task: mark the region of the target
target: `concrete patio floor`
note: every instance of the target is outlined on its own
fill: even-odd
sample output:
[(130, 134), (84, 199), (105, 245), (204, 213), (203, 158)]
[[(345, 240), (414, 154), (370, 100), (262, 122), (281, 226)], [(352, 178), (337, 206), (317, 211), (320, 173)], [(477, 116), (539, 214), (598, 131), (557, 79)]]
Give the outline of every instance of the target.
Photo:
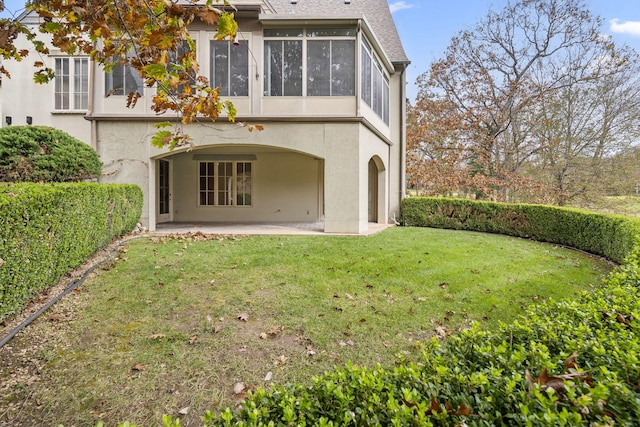
[(360, 234), (336, 233), (324, 233), (324, 222), (304, 223), (238, 223), (226, 222), (204, 223), (185, 223), (172, 222), (158, 224), (155, 231), (151, 232), (157, 234), (165, 234), (199, 232), (210, 234), (260, 235), (323, 235), (327, 236), (336, 235), (372, 235), (394, 225), (392, 224), (386, 224), (370, 223), (367, 232)]

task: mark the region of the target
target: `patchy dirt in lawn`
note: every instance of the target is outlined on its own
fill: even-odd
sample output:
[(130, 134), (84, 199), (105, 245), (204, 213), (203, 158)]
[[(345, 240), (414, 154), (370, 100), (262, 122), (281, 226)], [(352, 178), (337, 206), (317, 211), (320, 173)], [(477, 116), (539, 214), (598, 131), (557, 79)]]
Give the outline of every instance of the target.
[[(330, 359), (339, 357), (331, 354), (318, 354), (303, 332), (286, 330), (281, 326), (268, 324), (245, 313), (238, 313), (236, 318), (208, 318), (205, 327), (186, 318), (181, 321), (179, 336), (151, 335), (141, 338), (156, 345), (157, 352), (165, 352), (166, 363), (142, 362), (127, 359), (129, 347), (133, 346), (129, 337), (122, 340), (122, 348), (109, 349), (113, 352), (113, 373), (95, 372), (95, 384), (76, 384), (73, 378), (62, 378), (67, 370), (73, 377), (80, 363), (91, 363), (90, 353), (95, 351), (91, 330), (80, 332), (74, 323), (84, 307), (92, 297), (91, 292), (81, 285), (56, 303), (0, 349), (0, 427), (35, 427), (56, 426), (62, 422), (66, 427), (92, 426), (100, 420), (110, 426), (126, 419), (145, 426), (157, 425), (165, 413), (179, 418), (183, 426), (200, 426), (202, 416), (207, 409), (218, 410), (230, 405), (238, 405), (249, 391), (259, 386), (268, 387), (272, 380), (286, 378), (286, 370), (295, 368), (298, 363), (313, 363), (312, 358)], [(18, 315), (1, 323), (0, 340), (83, 276), (93, 265), (100, 264), (102, 268), (110, 268), (120, 254), (122, 242), (138, 236), (129, 236), (96, 253), (89, 261), (65, 277), (57, 284), (37, 297)], [(226, 236), (199, 235), (161, 236), (153, 239), (222, 239)], [(127, 398), (132, 402), (153, 402), (153, 407), (133, 408), (126, 405)], [(175, 354), (171, 344), (177, 340), (188, 346), (182, 354)], [(232, 345), (221, 348), (216, 343), (233, 334)], [(125, 336), (126, 326), (108, 333), (117, 337)], [(186, 358), (189, 363), (180, 363)]]

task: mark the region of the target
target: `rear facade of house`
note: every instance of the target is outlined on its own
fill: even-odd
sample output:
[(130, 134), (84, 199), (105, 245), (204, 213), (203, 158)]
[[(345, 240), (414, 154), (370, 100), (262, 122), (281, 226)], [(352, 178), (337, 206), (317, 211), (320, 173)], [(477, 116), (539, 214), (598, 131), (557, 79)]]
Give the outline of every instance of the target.
[[(153, 148), (150, 141), (159, 121), (178, 119), (169, 115), (158, 116), (150, 109), (154, 88), (146, 88), (135, 72), (125, 66), (106, 73), (86, 57), (52, 53), (44, 60), (57, 72), (54, 83), (40, 87), (31, 82), (31, 60), (5, 65), (13, 76), (0, 89), (2, 125), (19, 125), (27, 123), (55, 126), (94, 146), (105, 165), (100, 183), (137, 183), (146, 193), (141, 222), (151, 230), (162, 222), (321, 222), (325, 232), (364, 234), (371, 223), (389, 223), (399, 217), (400, 201), (404, 194), (405, 112), (405, 70), (408, 63), (386, 0), (235, 0), (239, 32), (236, 42), (214, 40), (215, 29), (197, 21), (189, 30), (195, 42), (200, 71), (237, 107), (237, 121), (264, 127), (264, 131), (251, 131), (222, 117), (216, 123), (203, 120), (183, 128), (193, 139), (193, 146), (173, 150)], [(143, 95), (134, 108), (126, 108), (126, 95), (137, 90)], [(38, 17), (27, 13), (19, 19), (36, 26)]]

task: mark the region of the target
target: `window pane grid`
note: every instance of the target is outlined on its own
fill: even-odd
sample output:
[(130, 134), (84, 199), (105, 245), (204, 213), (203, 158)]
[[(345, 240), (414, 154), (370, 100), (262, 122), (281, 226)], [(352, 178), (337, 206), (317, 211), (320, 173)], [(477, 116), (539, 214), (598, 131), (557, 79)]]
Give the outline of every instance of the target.
[(297, 30), (264, 30), (265, 39), (264, 44), (264, 96), (355, 96), (355, 80), (356, 60), (355, 41), (356, 29), (338, 29), (309, 29), (305, 31)]
[(240, 162), (220, 161), (218, 162), (200, 162), (199, 167), (199, 205), (204, 206), (251, 206), (252, 184), (251, 174), (252, 166), (251, 162)]
[(371, 49), (370, 45), (364, 39), (361, 48), (361, 70), (360, 97), (383, 120), (385, 124), (389, 125), (389, 104), (390, 100), (389, 85), (389, 81), (383, 69), (382, 65)]
[(219, 94), (223, 96), (248, 96), (249, 88), (249, 78), (248, 41), (242, 39), (237, 46), (228, 41), (220, 41), (212, 40), (210, 43), (210, 80), (214, 87), (219, 87)]
[(86, 110), (88, 106), (88, 58), (78, 58), (66, 57), (64, 58), (55, 58), (54, 67), (55, 76), (54, 83), (54, 110)]

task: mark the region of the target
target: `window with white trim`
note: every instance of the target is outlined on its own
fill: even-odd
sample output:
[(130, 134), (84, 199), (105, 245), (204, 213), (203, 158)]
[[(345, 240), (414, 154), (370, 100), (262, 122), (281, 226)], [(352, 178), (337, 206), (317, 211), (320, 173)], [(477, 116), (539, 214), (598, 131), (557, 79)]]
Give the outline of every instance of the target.
[(143, 94), (143, 80), (135, 69), (128, 63), (124, 64), (118, 64), (109, 72), (105, 72), (105, 95), (122, 95), (127, 96), (132, 93), (136, 93)]
[(68, 57), (60, 57), (55, 59), (54, 69), (55, 73), (54, 86), (54, 109), (62, 111), (71, 110), (86, 110), (88, 106), (89, 68), (89, 62), (88, 58)]
[(243, 161), (203, 161), (199, 163), (199, 199), (198, 204), (201, 206), (251, 206), (252, 202), (252, 163)]
[(389, 85), (389, 79), (380, 61), (373, 51), (369, 43), (364, 39), (361, 48), (361, 81), (360, 85), (361, 93), (361, 98), (366, 104), (370, 106), (377, 115), (382, 118), (385, 124), (389, 125), (389, 98), (390, 94)]
[(356, 67), (355, 42), (356, 30), (351, 28), (330, 28), (326, 29), (264, 29), (265, 60), (264, 65), (265, 69), (264, 96), (355, 96), (355, 71)]
[(249, 58), (248, 41), (244, 40), (239, 40), (237, 45), (227, 40), (210, 40), (210, 80), (212, 87), (218, 87), (220, 96), (249, 96)]

